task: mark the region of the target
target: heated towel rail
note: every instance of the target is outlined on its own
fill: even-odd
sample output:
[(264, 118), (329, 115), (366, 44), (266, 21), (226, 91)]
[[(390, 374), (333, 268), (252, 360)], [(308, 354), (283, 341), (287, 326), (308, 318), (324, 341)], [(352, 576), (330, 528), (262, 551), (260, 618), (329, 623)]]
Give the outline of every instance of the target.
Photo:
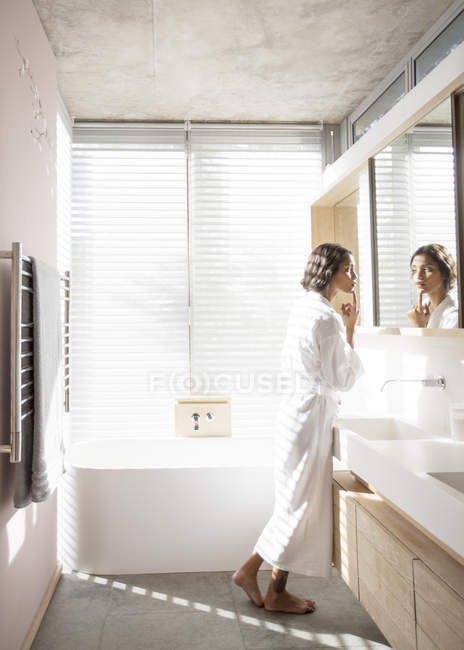
[[(28, 418), (32, 418), (34, 413), (33, 402), (33, 328), (32, 303), (33, 289), (32, 258), (22, 255), (22, 242), (14, 242), (11, 251), (0, 251), (0, 258), (12, 260), (11, 283), (10, 363), (10, 443), (0, 445), (0, 453), (10, 453), (10, 463), (21, 463), (22, 434), (23, 422)], [(64, 316), (63, 323), (64, 409), (69, 412), (70, 362), (70, 273), (66, 272), (62, 279), (62, 292)]]
[(66, 270), (65, 275), (61, 277), (62, 285), (63, 324), (63, 359), (64, 381), (64, 411), (69, 413), (70, 409), (70, 293), (71, 289), (70, 284), (70, 272)]

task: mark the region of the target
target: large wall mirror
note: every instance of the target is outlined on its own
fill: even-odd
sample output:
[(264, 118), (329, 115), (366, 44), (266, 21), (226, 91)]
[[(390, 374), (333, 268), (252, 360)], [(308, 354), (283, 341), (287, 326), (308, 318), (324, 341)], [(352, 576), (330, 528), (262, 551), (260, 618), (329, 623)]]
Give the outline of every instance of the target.
[[(439, 257), (444, 265), (457, 261), (459, 249), (457, 231), (455, 181), (455, 153), (453, 143), (452, 112), (452, 98), (447, 98), (419, 122), (370, 160), (372, 262), (374, 286), (374, 323), (382, 327), (394, 328), (415, 326), (446, 328), (457, 328), (460, 299), (457, 280), (451, 288), (446, 285), (443, 267), (435, 258)], [(411, 256), (418, 248), (438, 243), (440, 247), (429, 248), (416, 257), (412, 269), (410, 265)], [(411, 311), (416, 304), (420, 314), (416, 317)], [(437, 269), (440, 275), (434, 276)]]

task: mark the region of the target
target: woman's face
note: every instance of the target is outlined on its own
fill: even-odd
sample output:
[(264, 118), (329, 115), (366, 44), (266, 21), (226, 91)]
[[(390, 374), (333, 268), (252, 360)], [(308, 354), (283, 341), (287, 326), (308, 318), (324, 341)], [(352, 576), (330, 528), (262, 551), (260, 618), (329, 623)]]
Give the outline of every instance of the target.
[(358, 276), (355, 271), (354, 264), (354, 259), (352, 255), (348, 255), (339, 266), (337, 271), (333, 277), (332, 281), (334, 289), (347, 293), (351, 293), (356, 286)]
[(446, 282), (441, 273), (438, 265), (431, 257), (425, 254), (419, 254), (414, 257), (411, 264), (411, 276), (418, 292), (422, 292), (428, 294), (443, 290), (445, 287)]

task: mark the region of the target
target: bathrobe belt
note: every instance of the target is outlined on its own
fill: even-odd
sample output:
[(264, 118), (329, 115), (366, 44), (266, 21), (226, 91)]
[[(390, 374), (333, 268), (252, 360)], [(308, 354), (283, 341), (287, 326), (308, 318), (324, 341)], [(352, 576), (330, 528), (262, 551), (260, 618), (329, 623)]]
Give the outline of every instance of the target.
[(328, 397), (339, 403), (339, 392), (331, 387), (323, 384), (319, 384), (307, 382), (303, 380), (299, 383), (298, 390), (294, 393), (303, 398), (307, 397), (311, 395), (320, 395)]

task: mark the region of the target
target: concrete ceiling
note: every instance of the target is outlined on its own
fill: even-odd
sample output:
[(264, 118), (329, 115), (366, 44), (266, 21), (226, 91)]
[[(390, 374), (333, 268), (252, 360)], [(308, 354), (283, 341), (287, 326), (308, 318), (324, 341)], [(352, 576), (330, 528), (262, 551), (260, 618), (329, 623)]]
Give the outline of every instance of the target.
[(58, 62), (59, 88), (70, 114), (77, 119), (114, 120), (292, 121), (323, 121), (338, 123), (364, 99), (451, 4), (451, 0), (33, 0)]

